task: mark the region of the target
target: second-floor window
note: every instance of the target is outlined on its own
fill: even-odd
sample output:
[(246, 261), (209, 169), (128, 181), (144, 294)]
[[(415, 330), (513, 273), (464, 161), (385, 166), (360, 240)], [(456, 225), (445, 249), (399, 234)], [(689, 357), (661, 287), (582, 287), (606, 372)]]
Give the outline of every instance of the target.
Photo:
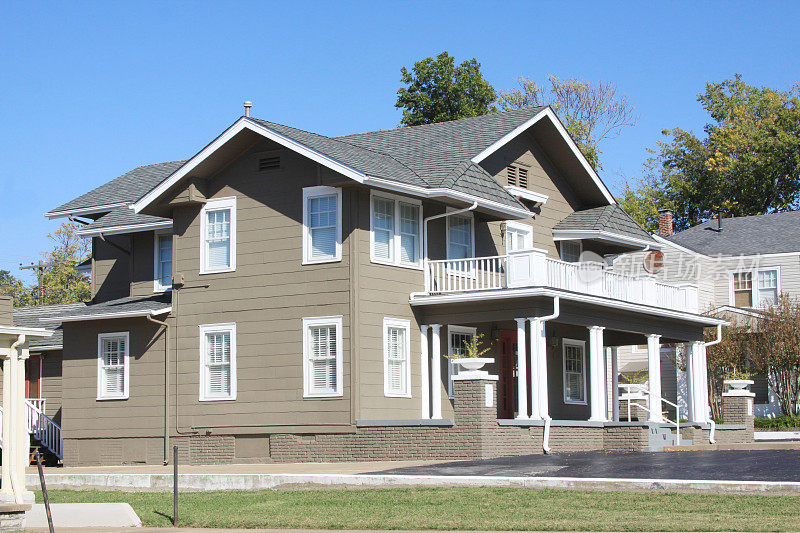
[(415, 200), (384, 195), (373, 194), (372, 198), (371, 241), (371, 258), (375, 262), (404, 266), (415, 267), (420, 266), (421, 244), (421, 204)]
[(474, 257), (474, 221), (472, 215), (455, 215), (447, 217), (447, 259), (461, 259)]
[(230, 272), (235, 270), (236, 266), (236, 197), (208, 200), (202, 209), (201, 228), (202, 241), (201, 248), (201, 264), (200, 273)]
[(172, 283), (172, 234), (163, 234), (155, 233), (155, 247), (154, 251), (155, 255), (154, 269), (155, 275), (155, 292), (162, 292), (171, 289)]
[(752, 271), (736, 272), (732, 273), (731, 284), (731, 303), (737, 307), (768, 307), (777, 303), (778, 295), (780, 291), (779, 281), (780, 276), (778, 268), (765, 268)]
[(303, 188), (303, 264), (319, 263), (341, 261), (342, 225), (342, 202), (341, 189), (324, 186)]
[(508, 252), (521, 250), (525, 250), (533, 248), (533, 228), (529, 225), (511, 221), (505, 222), (506, 234), (506, 249)]
[(582, 245), (580, 240), (562, 240), (560, 243), (560, 252), (561, 260), (567, 262), (579, 262), (582, 251)]

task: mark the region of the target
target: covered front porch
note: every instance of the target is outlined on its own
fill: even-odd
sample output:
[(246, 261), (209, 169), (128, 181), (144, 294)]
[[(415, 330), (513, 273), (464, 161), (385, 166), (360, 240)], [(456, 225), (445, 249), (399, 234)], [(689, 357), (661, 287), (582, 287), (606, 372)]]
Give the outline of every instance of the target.
[[(631, 426), (672, 428), (678, 432), (681, 420), (702, 428), (710, 424), (706, 382), (704, 328), (719, 325), (719, 321), (704, 316), (654, 311), (650, 313), (582, 301), (579, 296), (547, 294), (515, 298), (483, 299), (467, 294), (438, 299), (433, 303), (415, 305), (422, 332), (421, 361), (423, 388), (421, 415), (423, 419), (448, 419), (453, 417), (454, 383), (458, 380), (459, 366), (450, 358), (463, 352), (463, 344), (475, 335), (482, 335), (483, 345), (490, 348), (485, 357), (493, 357), (494, 362), (484, 368), (496, 388), (496, 418), (499, 426), (540, 426), (602, 428)], [(689, 387), (688, 413), (662, 396), (661, 379), (661, 345), (684, 344)], [(620, 388), (616, 346), (647, 345), (649, 384), (627, 397), (625, 385)]]

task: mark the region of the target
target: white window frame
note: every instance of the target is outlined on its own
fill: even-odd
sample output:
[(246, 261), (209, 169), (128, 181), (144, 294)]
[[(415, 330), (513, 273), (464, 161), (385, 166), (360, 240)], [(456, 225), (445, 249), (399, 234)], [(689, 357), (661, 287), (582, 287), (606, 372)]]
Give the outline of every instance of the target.
[(751, 296), (752, 308), (756, 309), (760, 309), (764, 308), (758, 298), (758, 273), (768, 271), (775, 271), (777, 284), (777, 296), (780, 297), (782, 284), (781, 277), (781, 270), (780, 266), (766, 266), (755, 268), (751, 270), (746, 269), (742, 270), (733, 270), (729, 272), (728, 281), (729, 279), (729, 304), (735, 307), (734, 278), (734, 274), (750, 273), (752, 282), (751, 285)]
[[(232, 272), (236, 270), (236, 243), (237, 239), (236, 222), (236, 197), (208, 199), (201, 210), (200, 245), (200, 274), (212, 274), (217, 273)], [(230, 263), (228, 267), (211, 269), (206, 267), (207, 261), (207, 243), (206, 239), (207, 231), (207, 212), (212, 211), (223, 210), (230, 209)]]
[[(477, 334), (477, 328), (455, 325), (448, 325), (447, 329), (448, 355), (450, 357), (454, 356), (452, 334), (466, 334), (470, 335), (474, 338)], [(453, 379), (459, 372), (458, 368), (451, 358), (447, 358), (447, 369), (448, 381), (447, 383), (448, 395), (450, 399), (454, 399), (454, 392)]]
[(505, 233), (506, 243), (506, 253), (511, 252), (511, 240), (509, 236), (510, 231), (517, 231), (526, 232), (527, 234), (524, 239), (524, 247), (520, 250), (528, 250), (533, 249), (533, 226), (515, 221), (506, 221), (505, 224), (506, 229)]
[[(161, 279), (160, 270), (161, 266), (160, 253), (160, 241), (163, 236), (171, 236), (172, 251), (174, 255), (174, 239), (171, 231), (156, 231), (154, 234), (154, 293), (161, 293), (173, 290), (172, 289), (172, 284), (166, 285), (162, 285), (160, 281)], [(174, 270), (174, 261), (173, 263), (173, 272)]]
[[(447, 222), (446, 227), (446, 255), (447, 259), (453, 259), (450, 255), (450, 244), (451, 220), (455, 217), (471, 218), (471, 249), (469, 258), (475, 258), (475, 219), (474, 215), (471, 211), (460, 213), (446, 217)], [(457, 210), (448, 206), (447, 210), (448, 212)]]
[[(237, 351), (236, 332), (236, 323), (219, 323), (217, 324), (207, 324), (199, 325), (199, 333), (200, 337), (199, 344), (199, 373), (200, 377), (199, 384), (199, 401), (203, 402), (212, 401), (231, 401), (236, 400), (237, 394), (237, 372), (236, 355)], [(222, 333), (226, 332), (230, 334), (230, 390), (228, 396), (212, 396), (208, 394), (207, 387), (207, 383), (208, 379), (206, 361), (206, 338), (208, 333)]]
[[(384, 395), (387, 397), (396, 397), (411, 398), (411, 372), (410, 335), (411, 331), (410, 324), (410, 320), (385, 317), (383, 321), (383, 343), (384, 365)], [(405, 390), (399, 391), (392, 390), (389, 381), (389, 356), (388, 333), (390, 328), (401, 329), (405, 330), (405, 344), (404, 348), (405, 356)]]
[[(302, 194), (302, 214), (303, 218), (302, 231), (302, 264), (315, 264), (335, 262), (341, 261), (342, 255), (342, 189), (328, 186), (303, 187)], [(310, 251), (311, 243), (309, 223), (308, 217), (309, 217), (308, 207), (309, 199), (320, 196), (335, 195), (336, 199), (337, 210), (335, 251), (332, 256), (312, 258)]]
[[(127, 400), (129, 397), (129, 392), (130, 386), (129, 382), (130, 370), (130, 339), (129, 332), (112, 332), (110, 333), (103, 333), (98, 335), (97, 354), (97, 400)], [(112, 338), (124, 338), (125, 344), (125, 349), (123, 361), (123, 391), (121, 395), (109, 395), (104, 392), (102, 383), (103, 371), (103, 340)]]
[[(418, 199), (380, 192), (371, 191), (370, 198), (370, 262), (415, 269), (422, 269), (422, 239), (423, 215), (422, 202)], [(392, 240), (392, 259), (379, 258), (375, 254), (374, 209), (375, 198), (389, 200), (394, 203), (394, 226)], [(400, 202), (418, 207), (418, 232), (416, 242), (416, 257), (419, 259), (414, 263), (401, 261), (401, 244), (400, 221), (401, 211)]]
[[(573, 339), (565, 339), (562, 339), (562, 378), (563, 400), (565, 404), (574, 405), (588, 405), (587, 388), (587, 364), (586, 341)], [(582, 371), (583, 393), (583, 401), (572, 400), (567, 397), (566, 364), (566, 350), (568, 346), (576, 347), (580, 347), (582, 352)]]
[(559, 258), (561, 261), (570, 262), (564, 259), (563, 247), (565, 243), (577, 243), (579, 251), (578, 254), (578, 260), (574, 262), (580, 262), (580, 258), (583, 253), (583, 244), (582, 240), (578, 239), (570, 239), (566, 240), (560, 240), (559, 251)]
[[(320, 398), (343, 397), (343, 360), (342, 315), (337, 316), (313, 317), (307, 317), (302, 319), (302, 344), (303, 366), (303, 398)], [(314, 392), (311, 384), (312, 372), (311, 374), (310, 356), (309, 333), (310, 328), (317, 326), (335, 326), (336, 330), (336, 348), (337, 352), (336, 363), (336, 374), (337, 380), (335, 391), (325, 392)]]

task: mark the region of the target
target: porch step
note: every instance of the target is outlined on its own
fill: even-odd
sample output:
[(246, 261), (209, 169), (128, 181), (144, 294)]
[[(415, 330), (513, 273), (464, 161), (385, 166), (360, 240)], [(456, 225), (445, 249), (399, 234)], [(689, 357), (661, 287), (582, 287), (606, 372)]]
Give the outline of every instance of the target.
[(649, 430), (649, 440), (648, 451), (662, 451), (666, 448), (670, 448), (678, 446), (691, 446), (693, 441), (686, 439), (680, 439), (679, 443), (676, 435), (669, 427), (651, 426)]

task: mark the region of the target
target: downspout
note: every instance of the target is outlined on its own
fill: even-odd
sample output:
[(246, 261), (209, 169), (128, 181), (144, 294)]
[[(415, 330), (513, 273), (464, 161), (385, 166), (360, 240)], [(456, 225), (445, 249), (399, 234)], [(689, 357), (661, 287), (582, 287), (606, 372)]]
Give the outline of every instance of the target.
[(170, 450), (169, 421), (169, 400), (170, 396), (169, 383), (169, 361), (170, 363), (169, 352), (170, 347), (169, 338), (169, 334), (170, 328), (168, 322), (155, 319), (150, 315), (146, 315), (146, 319), (150, 322), (164, 327), (165, 341), (164, 392), (164, 434), (163, 438), (164, 444), (164, 450), (163, 465), (169, 464)]
[[(549, 444), (550, 430), (552, 419), (548, 412), (544, 418), (544, 428), (542, 448), (545, 454), (549, 454), (551, 450)], [(538, 317), (537, 320), (544, 322), (557, 318), (560, 314), (560, 297), (555, 295), (553, 302), (553, 313), (542, 317)], [(544, 364), (546, 365), (546, 346), (545, 349), (545, 360)], [(537, 367), (537, 373), (539, 370)]]
[(13, 365), (9, 365), (10, 369), (13, 368), (13, 372), (10, 372), (11, 397), (12, 401), (9, 411), (9, 426), (11, 429), (10, 433), (14, 433), (15, 439), (9, 439), (10, 443), (5, 444), (11, 446), (10, 461), (10, 478), (15, 501), (19, 504), (23, 503), (21, 492), (24, 488), (17, 478), (17, 461), (16, 457), (18, 452), (15, 440), (18, 438), (15, 429), (16, 419), (18, 387), (16, 378), (19, 371), (19, 364), (20, 360), (18, 356), (14, 354), (19, 346), (25, 343), (26, 336), (22, 333), (11, 346), (9, 356), (16, 359)]
[[(712, 416), (709, 419), (710, 430), (709, 437), (709, 444), (716, 444), (715, 435), (715, 423)], [(718, 323), (717, 328), (717, 338), (713, 341), (708, 342), (704, 344), (705, 349), (706, 347), (721, 343), (722, 325)], [(705, 385), (707, 389), (708, 386), (707, 379), (705, 375), (707, 371), (707, 367), (703, 369)], [(708, 405), (706, 408), (710, 410)]]

